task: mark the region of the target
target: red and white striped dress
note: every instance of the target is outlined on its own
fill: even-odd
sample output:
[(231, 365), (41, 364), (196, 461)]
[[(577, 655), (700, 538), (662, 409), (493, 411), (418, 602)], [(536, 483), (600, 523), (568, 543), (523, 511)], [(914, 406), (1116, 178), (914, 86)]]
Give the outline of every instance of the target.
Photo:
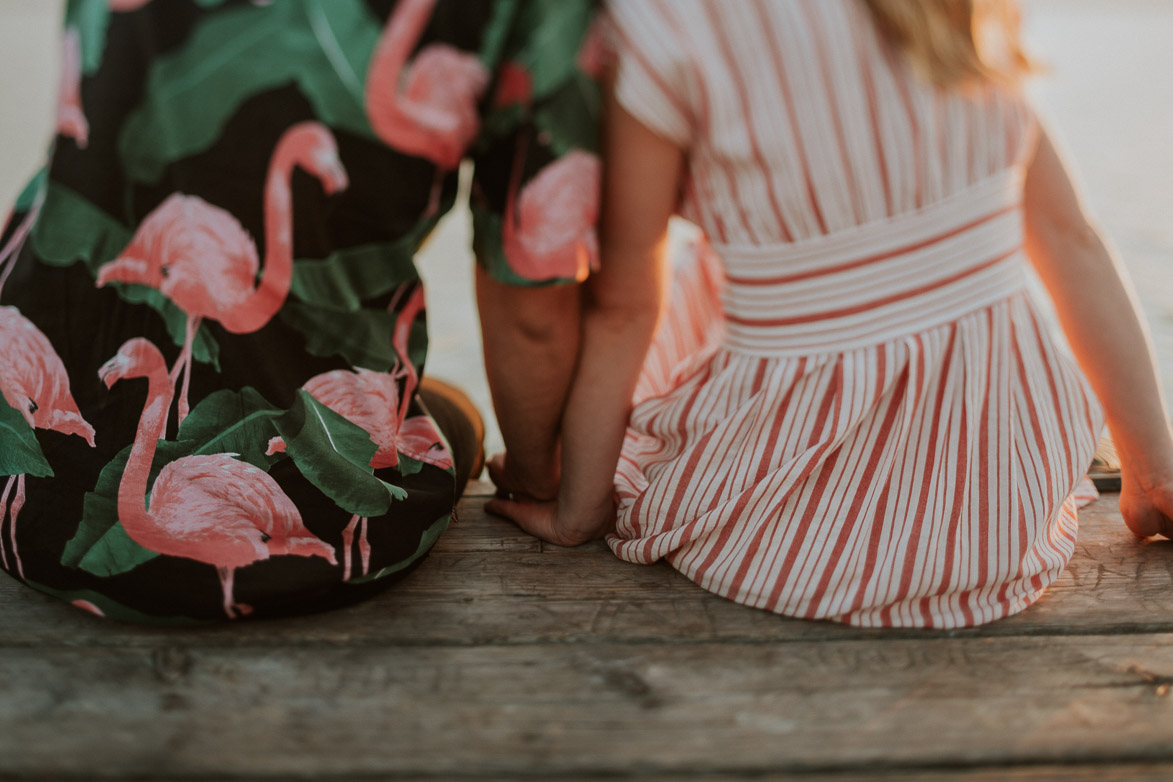
[(1091, 460), (1103, 415), (1080, 370), (1054, 345), (1027, 292), (1021, 205), (1024, 166), (1033, 148), (1036, 121), (1020, 95), (991, 85), (968, 93), (938, 91), (921, 80), (879, 36), (865, 7), (853, 0), (614, 0), (609, 10), (618, 58), (617, 98), (638, 120), (689, 150), (681, 213), (701, 227), (713, 247), (677, 270), (671, 308), (648, 358), (616, 478), (619, 518), (609, 544), (620, 558), (642, 564), (663, 558), (702, 587), (741, 603), (796, 617), (830, 619), (857, 625), (955, 627), (987, 622), (1025, 609), (1059, 575), (1073, 551), (1078, 526), (1073, 491)]

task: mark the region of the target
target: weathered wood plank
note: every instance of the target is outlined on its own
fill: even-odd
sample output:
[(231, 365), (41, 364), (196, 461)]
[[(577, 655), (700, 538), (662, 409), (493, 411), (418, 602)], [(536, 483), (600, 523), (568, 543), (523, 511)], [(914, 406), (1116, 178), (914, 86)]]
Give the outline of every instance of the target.
[[(668, 774), (646, 773), (642, 769), (628, 774), (579, 775), (575, 774), (550, 777), (484, 775), (475, 771), (442, 777), (430, 774), (424, 776), (374, 773), (302, 776), (286, 773), (278, 777), (266, 774), (254, 775), (150, 775), (151, 782), (288, 782), (311, 779), (315, 782), (469, 782), (518, 782), (522, 780), (555, 780), (559, 782), (616, 782), (620, 780), (638, 780), (642, 782), (748, 782), (765, 779), (775, 782), (810, 782), (815, 779), (830, 782), (884, 782), (890, 780), (917, 782), (1134, 782), (1166, 782), (1173, 777), (1173, 764), (1096, 764), (1083, 765), (1005, 766), (973, 768), (878, 768), (862, 771), (819, 770), (814, 772), (705, 774), (675, 772)], [(115, 780), (128, 778), (105, 776), (98, 772), (81, 774), (25, 775), (5, 775), (6, 782), (58, 782), (62, 780)]]
[[(1155, 763), (1138, 764), (1090, 763), (1082, 765), (1038, 765), (965, 768), (945, 767), (915, 768), (873, 768), (863, 771), (822, 770), (788, 773), (763, 773), (703, 774), (674, 772), (669, 774), (648, 773), (642, 769), (626, 774), (582, 775), (576, 774), (551, 777), (484, 775), (473, 770), (443, 777), (430, 774), (423, 776), (374, 773), (301, 776), (287, 773), (278, 777), (267, 774), (242, 776), (238, 775), (163, 776), (156, 773), (150, 776), (152, 782), (286, 782), (310, 778), (315, 782), (436, 782), (442, 778), (446, 782), (517, 782), (528, 779), (556, 780), (560, 782), (611, 782), (628, 779), (646, 782), (747, 782), (769, 778), (772, 782), (809, 782), (814, 779), (829, 782), (883, 782), (889, 780), (916, 782), (1103, 782), (1166, 782), (1173, 777), (1173, 764)], [(120, 776), (107, 776), (97, 770), (81, 774), (25, 775), (5, 775), (10, 782), (40, 782), (79, 779), (86, 781), (128, 779)]]
[[(875, 768), (864, 771), (819, 770), (815, 772), (771, 773), (766, 777), (759, 773), (733, 774), (656, 774), (638, 770), (629, 775), (559, 775), (556, 782), (615, 782), (622, 779), (637, 779), (643, 782), (745, 782), (767, 778), (773, 782), (809, 782), (814, 779), (830, 782), (871, 782), (891, 780), (958, 782), (1134, 782), (1166, 782), (1173, 777), (1173, 764), (1107, 764), (1005, 766), (970, 768), (941, 767), (921, 768)], [(311, 777), (316, 782), (436, 782), (442, 778), (435, 775), (405, 777), (400, 775), (362, 773)], [(152, 782), (256, 782), (276, 779), (270, 775), (246, 776), (161, 776), (156, 774), (151, 776)], [(550, 777), (484, 775), (471, 770), (457, 777), (447, 776), (443, 780), (465, 780), (469, 782), (516, 782), (520, 779), (550, 779)], [(8, 776), (12, 780), (44, 780), (43, 776)], [(100, 775), (88, 774), (77, 778), (89, 780), (107, 778)], [(284, 774), (280, 781), (310, 778)], [(70, 778), (54, 774), (53, 780)]]
[(447, 553), (471, 553), (522, 552), (539, 553), (542, 549), (542, 542), (522, 531), (514, 525), (487, 515), (478, 509), (471, 510), (462, 509), (446, 531), (433, 546), (432, 554)]
[(462, 503), (474, 498), (480, 498), (482, 499), (492, 497), (495, 493), (495, 486), (488, 479), (477, 479), (470, 480), (463, 493), (461, 501)]
[[(829, 782), (872, 782), (887, 780), (962, 782), (1106, 782), (1167, 782), (1173, 778), (1173, 764), (1155, 763), (1151, 764), (1114, 764), (1014, 766), (1002, 766), (991, 768), (875, 768), (865, 772), (820, 771), (815, 773), (771, 774), (767, 777), (774, 782), (802, 782), (817, 778)], [(690, 782), (745, 782), (763, 778), (758, 774), (680, 775), (649, 775), (641, 773), (637, 778), (642, 782), (680, 782), (683, 778)], [(583, 776), (558, 777), (559, 782), (615, 782), (616, 776)], [(517, 778), (475, 776), (475, 782), (517, 782)], [(396, 777), (394, 782), (435, 782), (435, 776), (425, 777)], [(391, 777), (377, 779), (391, 782)]]
[[(361, 606), (300, 619), (186, 630), (141, 628), (98, 620), (7, 580), (0, 582), (0, 645), (44, 645), (197, 643), (202, 645), (297, 644), (335, 645), (422, 644), (455, 645), (555, 642), (781, 641), (886, 637), (884, 633), (861, 631), (829, 624), (795, 621), (736, 605), (707, 593), (665, 565), (637, 566), (618, 561), (607, 551), (516, 551), (478, 543), (515, 529), (510, 523), (465, 510), (460, 523), (445, 538), (456, 542), (434, 554), (404, 582)], [(1173, 631), (1173, 543), (1137, 543), (1123, 527), (1113, 498), (1106, 498), (1085, 513), (1081, 542), (1072, 563), (1043, 600), (1023, 614), (973, 630), (953, 632), (948, 635), (1094, 634)], [(461, 541), (472, 538), (480, 550), (463, 551)]]
[(487, 552), (518, 551), (541, 552), (541, 541), (523, 532), (515, 525), (505, 520), (488, 515), (483, 509), (484, 504), (494, 495), (495, 487), (487, 480), (470, 481), (458, 506), (456, 519), (445, 534), (441, 536), (433, 548), (433, 553), (452, 552)]
[(1173, 696), (1173, 634), (1129, 637), (898, 640), (753, 644), (507, 646), (473, 648), (161, 649), (120, 648), (0, 650), (0, 774), (79, 774), (101, 768), (106, 775), (330, 775), (381, 773), (453, 775), (470, 771), (501, 776), (640, 772), (739, 773), (1044, 763), (1173, 761)]

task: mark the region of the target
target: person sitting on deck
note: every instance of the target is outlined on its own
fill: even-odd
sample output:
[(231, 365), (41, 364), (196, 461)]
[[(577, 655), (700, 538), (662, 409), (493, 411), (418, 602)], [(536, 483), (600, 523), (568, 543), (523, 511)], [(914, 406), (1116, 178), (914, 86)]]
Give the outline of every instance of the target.
[[(559, 406), (545, 404), (551, 388), (568, 388), (575, 354), (564, 347), (577, 331), (576, 288), (592, 263), (597, 202), (593, 81), (578, 58), (594, 9), (591, 1), (462, 3), (434, 0), (332, 0), (328, 3), (69, 0), (66, 13), (57, 136), (47, 168), (23, 193), (0, 239), (0, 564), (13, 578), (97, 614), (129, 621), (167, 623), (306, 613), (355, 601), (393, 582), (420, 562), (447, 526), (468, 476), (480, 472), (483, 427), (465, 396), (422, 377), (427, 346), (424, 295), (412, 258), (456, 197), (458, 168), (465, 158), (475, 163), (471, 195), (486, 347), (498, 359), (489, 376), (510, 393), (501, 410), (503, 437), (514, 455), (507, 472), (535, 496), (552, 496)], [(561, 194), (568, 174), (577, 183), (569, 201)]]
[[(788, 0), (718, 4), (701, 0), (614, 0), (607, 5), (615, 55), (606, 119), (601, 271), (589, 283), (580, 361), (564, 419), (562, 484), (553, 503), (500, 498), (488, 506), (543, 539), (569, 545), (603, 535), (618, 557), (637, 564), (665, 560), (704, 588), (735, 601), (790, 616), (869, 626), (956, 627), (988, 622), (1026, 609), (1057, 578), (1074, 551), (1080, 486), (1106, 416), (1122, 458), (1122, 515), (1134, 534), (1173, 536), (1173, 440), (1146, 331), (1124, 274), (1086, 217), (1059, 156), (1024, 97), (1020, 82), (1030, 67), (1018, 41), (1017, 7), (1011, 0)], [(669, 218), (678, 211), (702, 228), (707, 241), (668, 278), (663, 252)], [(1053, 298), (1076, 359), (1056, 347), (1025, 286), (1029, 261)]]

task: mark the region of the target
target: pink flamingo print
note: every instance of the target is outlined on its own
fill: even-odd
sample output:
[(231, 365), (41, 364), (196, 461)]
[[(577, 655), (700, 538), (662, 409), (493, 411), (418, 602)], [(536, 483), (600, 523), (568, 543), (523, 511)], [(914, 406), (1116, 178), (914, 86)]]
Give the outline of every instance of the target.
[[(38, 195), (29, 210), (15, 227), (7, 244), (0, 248), (0, 290), (1, 292), (15, 266), (20, 252), (32, 229), (44, 200), (44, 190)], [(14, 209), (7, 222), (12, 224), (16, 214)]]
[(598, 247), (595, 226), (598, 218), (601, 165), (596, 155), (580, 150), (572, 150), (540, 171), (521, 191), (520, 200), (516, 197), (522, 170), (522, 154), (517, 156), (503, 220), (502, 239), (504, 252), (512, 269), (521, 276), (537, 280), (561, 277), (582, 281), (597, 263)]
[[(399, 425), (397, 375), (359, 368), (355, 371), (335, 370), (312, 377), (303, 386), (304, 390), (325, 406), (364, 429), (378, 447), (370, 462), (374, 470), (398, 465), (397, 438)], [(352, 564), (352, 547), (356, 526), (359, 533), (359, 549), (364, 573), (369, 566), (370, 548), (366, 535), (368, 519), (354, 514), (343, 532), (343, 580), (350, 580)], [(284, 451), (286, 445), (280, 437), (270, 440), (268, 454)]]
[[(502, 228), (503, 250), (514, 272), (529, 279), (542, 280), (557, 276), (582, 281), (597, 264), (598, 246), (595, 226), (598, 218), (601, 163), (596, 155), (580, 150), (572, 150), (540, 171), (518, 194), (524, 166), (527, 137), (519, 137)], [(518, 63), (506, 63), (500, 70), (494, 102), (499, 108), (515, 104), (527, 107), (532, 103), (532, 75)], [(601, 44), (591, 43), (589, 35), (584, 47), (599, 48)]]
[(532, 102), (533, 81), (530, 73), (525, 67), (516, 62), (507, 62), (499, 67), (497, 79), (497, 88), (493, 98), (493, 103), (496, 108), (502, 108), (512, 105), (518, 105), (524, 108), (528, 108)]
[(441, 469), (450, 469), (453, 465), (452, 456), (443, 443), (442, 437), (434, 421), (428, 415), (419, 415), (408, 418), (401, 423), (398, 434), (398, 451), (418, 461), (433, 465)]
[(403, 0), (396, 7), (379, 40), (369, 66), (365, 97), (366, 109), (373, 130), (380, 139), (397, 150), (427, 159), (443, 170), (456, 169), (479, 128), (478, 102), (489, 81), (488, 71), (475, 56), (443, 44), (431, 44), (422, 49), (404, 76), (404, 68), (429, 19), (436, 0)]
[(104, 617), (105, 613), (96, 605), (90, 601), (82, 599), (78, 599), (71, 601), (72, 605), (100, 617)]
[(187, 314), (185, 343), (171, 373), (172, 383), (183, 369), (183, 382), (177, 406), (180, 424), (188, 413), (187, 394), (190, 380), (193, 337), (203, 317), (215, 319), (232, 334), (257, 332), (277, 313), (287, 297), (292, 277), (292, 197), (290, 181), (295, 167), (300, 167), (317, 177), (328, 195), (344, 190), (349, 184), (332, 134), (318, 122), (304, 122), (289, 128), (278, 141), (270, 162), (265, 191), (264, 212), (266, 252), (263, 274), (257, 283), (258, 255), (255, 243), (233, 215), (196, 197), (174, 193), (146, 217), (128, 246), (113, 260), (99, 267), (96, 282), (99, 288), (111, 282), (143, 284), (160, 290)]
[[(303, 388), (322, 404), (366, 430), (378, 447), (369, 464), (373, 469), (397, 466), (400, 452), (416, 460), (444, 469), (452, 468), (453, 461), (434, 422), (426, 414), (399, 420), (395, 399), (397, 395), (395, 375), (360, 369), (356, 371), (336, 370), (316, 376), (307, 381)], [(351, 573), (351, 554), (356, 528), (359, 534), (358, 544), (362, 565), (359, 576), (368, 571), (371, 551), (367, 536), (368, 518), (354, 514), (343, 532), (343, 580), (349, 580)], [(283, 438), (275, 437), (270, 441), (267, 454), (285, 451)]]
[[(451, 466), (452, 461), (433, 422), (425, 415), (406, 418), (407, 409), (418, 382), (418, 377), (408, 357), (408, 342), (411, 325), (424, 306), (423, 288), (417, 287), (398, 316), (392, 343), (399, 357), (399, 366), (394, 372), (377, 372), (362, 368), (354, 370), (334, 370), (311, 377), (302, 388), (319, 402), (366, 431), (378, 447), (369, 464), (375, 469), (397, 466), (400, 451), (415, 459), (446, 469)], [(359, 534), (358, 545), (362, 563), (360, 575), (369, 569), (370, 547), (367, 538), (368, 519), (355, 514), (343, 532), (343, 580), (349, 580), (351, 573), (351, 553), (356, 527)], [(267, 454), (285, 451), (283, 438), (275, 437), (269, 443)], [(405, 378), (404, 396), (399, 398), (398, 381)]]
[(82, 108), (80, 92), (81, 72), (81, 44), (80, 33), (76, 28), (68, 27), (64, 32), (62, 46), (62, 66), (58, 96), (57, 130), (60, 135), (74, 139), (79, 148), (86, 148), (88, 141), (89, 125)]
[(169, 556), (184, 557), (216, 567), (222, 589), (224, 610), (229, 619), (251, 612), (251, 607), (234, 601), (234, 570), (278, 555), (319, 556), (336, 565), (335, 551), (305, 528), (297, 508), (265, 471), (234, 458), (235, 454), (191, 455), (176, 460), (163, 467), (148, 494), (149, 473), (159, 438), (163, 436), (173, 388), (161, 352), (148, 340), (136, 337), (123, 344), (116, 355), (100, 368), (99, 377), (109, 387), (122, 378), (148, 378), (148, 394), (130, 455), (119, 485), (118, 516), (128, 536), (145, 548)]
[[(95, 443), (93, 427), (83, 418), (70, 392), (68, 376), (64, 364), (44, 334), (13, 306), (0, 306), (0, 343), (5, 347), (0, 353), (0, 391), (8, 405), (22, 413), (30, 427), (56, 431), (63, 434), (81, 436), (92, 448)], [(23, 474), (9, 477), (0, 500), (0, 522), (4, 519), (9, 496), (15, 484), (16, 491), (10, 509), (10, 537), (13, 556), (18, 573), (23, 579), (23, 570), (17, 549), (16, 530), (17, 517), (25, 501), (25, 482)], [(7, 568), (7, 558), (0, 544), (0, 559)]]
[(575, 61), (580, 71), (597, 80), (602, 78), (607, 68), (614, 61), (614, 53), (610, 43), (611, 32), (605, 17), (600, 16), (592, 23), (582, 41)]

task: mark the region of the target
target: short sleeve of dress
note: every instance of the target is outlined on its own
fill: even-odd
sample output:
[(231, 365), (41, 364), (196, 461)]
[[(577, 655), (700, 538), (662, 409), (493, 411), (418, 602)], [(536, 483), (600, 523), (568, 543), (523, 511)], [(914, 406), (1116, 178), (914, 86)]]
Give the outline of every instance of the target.
[(692, 132), (692, 113), (688, 108), (685, 76), (687, 71), (686, 45), (674, 31), (672, 1), (612, 0), (608, 3), (606, 14), (615, 64), (615, 96), (620, 105), (650, 129), (682, 147), (688, 145)]

